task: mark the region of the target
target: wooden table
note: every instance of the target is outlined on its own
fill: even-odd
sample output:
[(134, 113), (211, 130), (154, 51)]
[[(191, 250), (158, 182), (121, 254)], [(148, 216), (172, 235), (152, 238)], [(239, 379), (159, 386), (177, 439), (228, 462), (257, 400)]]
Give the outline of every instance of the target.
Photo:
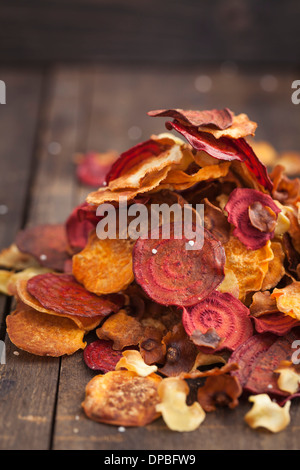
[[(0, 79), (6, 82), (7, 104), (0, 106), (0, 205), (8, 207), (0, 217), (0, 248), (8, 247), (21, 227), (43, 223), (63, 222), (76, 204), (84, 200), (89, 189), (78, 184), (75, 176), (74, 153), (91, 150), (104, 151), (109, 149), (124, 150), (156, 133), (164, 131), (164, 120), (150, 118), (145, 114), (151, 109), (175, 107), (201, 109), (229, 107), (237, 113), (245, 112), (259, 124), (257, 138), (270, 140), (278, 150), (300, 149), (299, 117), (300, 107), (291, 103), (291, 82), (300, 77), (291, 70), (259, 69), (255, 71), (237, 68), (233, 63), (219, 66), (167, 67), (109, 67), (95, 65), (22, 69), (0, 69)], [(68, 357), (46, 358), (31, 355), (14, 347), (5, 334), (5, 317), (11, 309), (11, 299), (0, 296), (0, 339), (6, 342), (6, 364), (0, 365), (0, 449), (150, 449), (162, 450), (215, 449), (299, 449), (300, 403), (293, 402), (291, 410), (291, 424), (285, 431), (274, 435), (268, 432), (251, 430), (242, 419), (250, 406), (246, 401), (233, 411), (221, 409), (208, 415), (199, 430), (189, 433), (179, 433), (168, 430), (161, 419), (144, 428), (135, 428), (120, 432), (117, 427), (99, 424), (86, 418), (81, 408), (85, 386), (94, 374), (83, 364), (82, 351)]]

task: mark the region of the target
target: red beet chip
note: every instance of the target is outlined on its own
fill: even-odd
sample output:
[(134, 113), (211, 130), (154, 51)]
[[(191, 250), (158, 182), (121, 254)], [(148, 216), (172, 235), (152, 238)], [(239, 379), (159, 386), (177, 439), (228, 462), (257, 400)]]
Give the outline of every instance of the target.
[(283, 336), (287, 334), (291, 329), (297, 326), (300, 326), (300, 321), (292, 317), (281, 312), (277, 312), (270, 314), (262, 315), (259, 317), (253, 317), (255, 324), (255, 328), (258, 333), (263, 333), (268, 332), (273, 333), (279, 336)]
[(113, 294), (98, 296), (86, 290), (82, 285), (78, 283), (72, 275), (66, 274), (45, 273), (34, 277), (29, 280), (27, 284), (28, 292), (39, 301), (44, 308), (60, 313), (62, 313), (85, 317), (92, 317), (101, 315), (105, 316), (113, 312), (118, 312), (124, 303), (124, 296), (120, 294)]
[(113, 180), (119, 177), (123, 174), (127, 172), (137, 164), (139, 164), (144, 160), (151, 157), (159, 155), (166, 148), (162, 144), (154, 140), (150, 139), (146, 141), (138, 144), (120, 155), (120, 156), (112, 166), (106, 177), (106, 182), (108, 183)]
[(235, 226), (234, 235), (249, 249), (255, 250), (264, 246), (268, 241), (274, 237), (274, 231), (262, 231), (252, 225), (249, 215), (249, 208), (253, 207), (254, 203), (259, 202), (262, 207), (268, 208), (277, 216), (280, 210), (271, 197), (257, 190), (248, 188), (236, 188), (231, 194), (225, 208), (228, 213), (228, 221)]
[(212, 236), (210, 232), (204, 229), (204, 241), (202, 249), (188, 250), (186, 246), (190, 240), (184, 236), (180, 239), (174, 237), (174, 225), (172, 225), (169, 239), (151, 239), (159, 236), (153, 233), (146, 239), (141, 237), (136, 242), (133, 252), (133, 269), (136, 281), (152, 299), (158, 303), (165, 305), (190, 306), (195, 304), (210, 293), (221, 283), (224, 278), (225, 253), (221, 243)]
[(101, 153), (89, 152), (82, 159), (79, 163), (76, 169), (76, 174), (79, 181), (84, 184), (90, 186), (99, 188), (98, 187), (102, 186), (106, 179), (106, 175), (110, 170), (113, 163), (117, 158), (117, 154), (114, 152)]
[(240, 301), (228, 293), (222, 293), (215, 291), (192, 307), (183, 309), (182, 322), (187, 333), (190, 337), (196, 329), (204, 334), (212, 327), (223, 341), (216, 350), (225, 349), (234, 350), (252, 336), (253, 332), (252, 322), (249, 316), (249, 309)]
[(65, 262), (70, 259), (70, 255), (68, 251), (69, 247), (65, 226), (62, 224), (44, 224), (27, 228), (19, 232), (16, 237), (16, 245), (21, 252), (29, 254), (36, 258), (42, 266), (58, 271), (64, 272)]
[(87, 203), (83, 203), (75, 208), (70, 215), (66, 221), (66, 232), (69, 244), (71, 248), (75, 251), (81, 251), (86, 245), (88, 240), (88, 236), (91, 231), (95, 228), (100, 219), (101, 218), (96, 216), (96, 210), (93, 206), (89, 206)]
[(88, 345), (84, 350), (83, 353), (84, 360), (86, 364), (90, 369), (100, 371), (106, 373), (115, 370), (116, 365), (122, 357), (122, 352), (117, 350), (112, 349), (112, 341), (100, 340), (96, 340)]
[(166, 126), (169, 130), (174, 129), (185, 137), (195, 150), (204, 151), (215, 158), (228, 161), (237, 160), (241, 162), (244, 162), (247, 167), (256, 177), (259, 183), (268, 190), (271, 191), (273, 187), (272, 182), (269, 177), (265, 165), (258, 159), (250, 145), (246, 142), (244, 138), (235, 139), (224, 137), (217, 139), (213, 136), (203, 132), (198, 131), (196, 127), (185, 125), (176, 120), (173, 122), (167, 122)]
[(196, 127), (205, 126), (212, 126), (218, 129), (225, 129), (231, 126), (233, 121), (233, 113), (227, 108), (219, 110), (215, 109), (211, 110), (197, 111), (192, 110), (172, 109), (166, 110), (168, 109), (148, 111), (148, 115), (154, 117), (170, 117), (175, 119), (179, 121)]

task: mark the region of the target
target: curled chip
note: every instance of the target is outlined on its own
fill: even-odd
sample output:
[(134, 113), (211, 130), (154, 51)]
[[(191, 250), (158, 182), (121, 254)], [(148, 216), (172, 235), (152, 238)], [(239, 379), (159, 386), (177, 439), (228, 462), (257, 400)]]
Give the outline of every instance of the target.
[(227, 406), (231, 409), (237, 407), (239, 403), (238, 399), (242, 393), (242, 388), (237, 378), (227, 373), (217, 375), (212, 375), (207, 377), (204, 385), (198, 388), (197, 398), (204, 411), (208, 412), (215, 411), (217, 407), (222, 407)]
[(235, 297), (235, 298), (239, 299), (239, 285), (238, 280), (233, 270), (225, 267), (224, 270), (225, 277), (221, 284), (217, 287), (217, 291), (221, 292), (222, 293), (228, 293)]
[(271, 242), (269, 241), (262, 248), (255, 250), (248, 250), (245, 246), (238, 238), (231, 236), (228, 242), (224, 246), (226, 257), (225, 269), (229, 269), (232, 270), (238, 282), (239, 288), (239, 298), (243, 302), (248, 292), (255, 292), (260, 290), (268, 269), (269, 263), (273, 258), (274, 254), (271, 248)]
[(174, 431), (185, 432), (193, 431), (201, 425), (205, 418), (205, 413), (199, 404), (195, 402), (190, 406), (186, 405), (186, 400), (189, 393), (189, 387), (185, 381), (177, 377), (170, 377), (162, 380), (158, 387), (158, 391), (161, 402), (156, 407), (157, 411), (161, 412), (164, 420), (169, 429)]
[(102, 240), (98, 238), (96, 232), (91, 232), (87, 246), (81, 252), (73, 256), (73, 273), (76, 279), (89, 291), (99, 295), (104, 294), (116, 293), (127, 288), (134, 278), (132, 267), (132, 253), (134, 241), (129, 239), (106, 239)]
[(144, 330), (143, 336), (139, 343), (139, 349), (142, 357), (146, 364), (151, 365), (156, 363), (160, 364), (164, 363), (165, 356), (166, 352), (166, 345), (162, 341), (163, 335), (163, 331), (159, 328), (150, 326), (146, 326)]
[(289, 332), (293, 328), (300, 325), (300, 321), (290, 316), (278, 311), (277, 313), (266, 314), (259, 317), (254, 317), (255, 328), (258, 333), (270, 332), (275, 334), (279, 336), (283, 336)]
[(228, 293), (221, 293), (216, 290), (197, 304), (191, 307), (183, 309), (182, 321), (187, 334), (191, 336), (197, 330), (204, 334), (211, 328), (214, 328), (216, 332), (222, 340), (219, 347), (221, 349), (228, 349), (234, 351), (237, 347), (245, 342), (253, 333), (253, 329), (248, 308), (240, 301)]
[(280, 390), (287, 392), (292, 395), (298, 392), (300, 381), (299, 367), (297, 368), (292, 362), (288, 361), (282, 361), (277, 369), (274, 370), (275, 373), (279, 374), (277, 381), (278, 386)]
[(270, 196), (254, 189), (246, 188), (236, 188), (231, 194), (227, 203), (225, 209), (228, 214), (228, 222), (232, 223), (235, 227), (233, 233), (248, 249), (255, 250), (263, 247), (267, 241), (273, 238), (277, 218), (277, 214), (281, 211)]
[(165, 179), (163, 183), (169, 184), (173, 186), (175, 190), (186, 189), (200, 182), (223, 177), (227, 175), (230, 166), (230, 162), (224, 162), (217, 165), (205, 166), (204, 168), (200, 168), (197, 172), (193, 174), (189, 174), (181, 170), (177, 169), (171, 169)]
[(101, 153), (89, 152), (84, 155), (77, 156), (76, 160), (77, 166), (76, 171), (76, 175), (79, 181), (84, 184), (89, 186), (96, 187), (101, 187), (106, 180), (106, 176), (110, 170), (112, 165), (118, 157), (118, 153), (114, 151), (107, 151), (109, 152)]
[(122, 351), (117, 351), (112, 348), (112, 342), (103, 340), (96, 340), (89, 344), (84, 350), (83, 355), (85, 363), (90, 369), (94, 370), (101, 371), (105, 373), (115, 370), (116, 365), (122, 357)]
[(0, 266), (4, 268), (16, 270), (23, 270), (30, 267), (38, 267), (39, 264), (36, 259), (32, 256), (28, 254), (21, 252), (15, 243), (13, 243), (7, 248), (3, 249), (0, 253)]
[(65, 226), (62, 224), (46, 224), (30, 227), (22, 230), (17, 234), (16, 241), (16, 245), (21, 252), (29, 254), (36, 258), (42, 266), (61, 272), (64, 271), (64, 263), (70, 258), (69, 249)]
[(8, 288), (8, 284), (11, 278), (14, 274), (15, 273), (5, 270), (0, 270), (0, 293), (7, 295), (9, 295)]
[(180, 239), (176, 239), (174, 225), (171, 225), (170, 238), (166, 239), (157, 239), (158, 235), (153, 238), (138, 238), (133, 250), (133, 268), (136, 281), (153, 300), (164, 305), (193, 305), (214, 290), (222, 281), (224, 277), (223, 271), (225, 262), (225, 256), (223, 246), (204, 228), (204, 243), (202, 249), (190, 250), (185, 249), (189, 239), (184, 236)]
[(65, 225), (68, 242), (72, 250), (76, 251), (80, 251), (86, 246), (90, 232), (94, 230), (96, 226), (100, 219), (96, 214), (96, 209), (89, 205), (84, 203), (75, 208), (71, 213), (67, 219)]
[(88, 331), (92, 330), (97, 327), (103, 318), (103, 316), (101, 315), (91, 317), (87, 317), (70, 314), (63, 312), (57, 312), (53, 310), (45, 308), (39, 301), (28, 292), (27, 285), (28, 279), (18, 279), (16, 285), (16, 295), (23, 303), (36, 310), (40, 312), (46, 313), (52, 315), (60, 316), (68, 318), (71, 320), (81, 329)]
[(37, 311), (19, 301), (16, 308), (6, 319), (7, 329), (8, 335), (12, 343), (17, 347), (30, 353), (41, 356), (51, 356), (58, 357), (66, 354), (69, 355), (80, 349), (84, 349), (87, 344), (83, 342), (84, 330), (78, 328), (71, 319), (46, 314)]
[(121, 426), (144, 426), (150, 423), (159, 417), (160, 413), (156, 410), (156, 406), (159, 402), (159, 398), (157, 388), (161, 378), (155, 374), (145, 377), (138, 376), (135, 372), (124, 370), (108, 372), (104, 375), (97, 375), (86, 385), (86, 396), (82, 406), (87, 416), (92, 420), (104, 423)]
[(231, 110), (227, 108), (223, 108), (225, 109), (217, 110), (218, 109), (199, 111), (192, 110), (174, 109), (166, 109), (149, 111), (148, 115), (152, 117), (171, 117), (189, 125), (197, 127), (202, 126), (208, 126), (214, 129), (226, 129), (232, 125), (233, 121), (233, 114)]
[(86, 290), (83, 286), (78, 283), (72, 275), (52, 273), (46, 273), (34, 277), (28, 280), (27, 285), (28, 292), (39, 301), (41, 305), (47, 309), (54, 310), (55, 312), (77, 316), (86, 317), (97, 317), (100, 315), (103, 317), (113, 312), (117, 312), (122, 306), (124, 302), (124, 295), (104, 296), (100, 297)]
[(122, 356), (116, 365), (116, 370), (123, 369), (123, 368), (127, 370), (135, 372), (138, 375), (142, 377), (146, 377), (156, 372), (158, 367), (154, 365), (150, 366), (145, 363), (139, 351), (133, 350), (127, 350), (122, 352)]
[(109, 340), (113, 340), (113, 349), (122, 350), (124, 347), (136, 345), (139, 343), (143, 336), (143, 328), (141, 324), (138, 320), (131, 316), (127, 314), (125, 310), (120, 310), (119, 312), (108, 317), (101, 327), (96, 330), (96, 333), (99, 339)]
[(230, 225), (227, 220), (225, 213), (218, 207), (214, 205), (206, 198), (203, 200), (204, 206), (204, 225), (207, 230), (216, 238), (222, 243), (226, 243), (229, 239), (230, 233)]
[(281, 289), (275, 288), (270, 296), (275, 299), (276, 299), (277, 307), (279, 311), (291, 316), (300, 321), (300, 302), (299, 304), (300, 296), (300, 282), (294, 282)]
[(284, 265), (285, 254), (283, 250), (281, 242), (271, 240), (271, 248), (275, 257), (269, 262), (269, 266), (261, 288), (264, 291), (274, 288), (279, 282), (285, 274), (285, 270)]
[(266, 291), (262, 292), (255, 292), (252, 298), (252, 302), (249, 308), (251, 315), (255, 317), (259, 317), (263, 315), (278, 313), (278, 310), (275, 299), (271, 297), (271, 295), (269, 291)]
[(279, 432), (286, 428), (290, 422), (290, 415), (289, 413), (291, 402), (287, 401), (283, 407), (279, 406), (277, 403), (273, 402), (267, 394), (260, 394), (249, 397), (249, 401), (254, 404), (250, 411), (246, 414), (244, 418), (248, 425), (252, 428), (257, 428), (262, 427), (274, 433)]

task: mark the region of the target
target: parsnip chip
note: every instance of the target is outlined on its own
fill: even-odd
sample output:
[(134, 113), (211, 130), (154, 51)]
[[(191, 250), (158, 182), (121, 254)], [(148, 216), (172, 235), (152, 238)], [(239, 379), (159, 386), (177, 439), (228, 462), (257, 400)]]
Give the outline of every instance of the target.
[(15, 243), (14, 243), (7, 248), (3, 249), (0, 253), (0, 266), (8, 269), (12, 269), (17, 271), (25, 269), (29, 267), (35, 267), (40, 266), (36, 259), (32, 256), (28, 254), (23, 253), (20, 251)]
[(90, 234), (88, 243), (84, 250), (73, 256), (73, 276), (89, 291), (99, 295), (103, 294), (116, 293), (128, 287), (134, 279), (132, 267), (132, 253), (134, 240), (128, 239), (106, 239), (102, 240), (98, 238), (95, 231)]
[(86, 396), (82, 406), (87, 416), (92, 420), (104, 423), (121, 426), (145, 426), (159, 417), (161, 413), (156, 410), (156, 406), (159, 402), (159, 398), (157, 388), (161, 380), (159, 376), (155, 374), (145, 377), (140, 377), (135, 372), (129, 371), (122, 370), (118, 371), (112, 371), (105, 374), (96, 376), (86, 385)]
[(277, 382), (279, 389), (294, 395), (298, 391), (300, 382), (300, 377), (299, 368), (297, 368), (289, 361), (282, 361), (274, 372), (279, 374)]
[(225, 269), (232, 270), (238, 282), (239, 288), (239, 299), (244, 301), (247, 293), (258, 291), (261, 289), (265, 276), (268, 270), (269, 262), (273, 259), (274, 255), (271, 246), (271, 242), (269, 241), (261, 248), (254, 250), (247, 249), (236, 237), (231, 236), (228, 242), (224, 246), (226, 257)]
[(23, 270), (13, 274), (10, 278), (7, 285), (8, 294), (11, 295), (16, 295), (17, 293), (17, 282), (20, 280), (29, 280), (30, 278), (35, 276), (41, 274), (52, 272), (50, 269), (39, 266), (37, 267), (33, 267), (27, 268)]
[(287, 401), (284, 406), (285, 407), (280, 407), (277, 403), (273, 402), (267, 394), (260, 394), (258, 395), (250, 396), (248, 400), (254, 404), (250, 411), (246, 414), (244, 418), (248, 425), (252, 428), (257, 428), (261, 427), (265, 428), (274, 433), (279, 432), (283, 430), (289, 425), (290, 421), (290, 416), (289, 412), (291, 403), (291, 401)]
[(16, 308), (6, 319), (7, 329), (8, 335), (12, 343), (17, 347), (30, 353), (41, 356), (49, 356), (58, 357), (66, 354), (69, 355), (80, 349), (84, 349), (87, 344), (83, 342), (84, 330), (78, 328), (70, 319), (39, 312), (19, 301)]
[(139, 351), (133, 350), (127, 350), (122, 353), (123, 356), (116, 365), (116, 371), (123, 368), (134, 372), (138, 375), (142, 377), (146, 377), (151, 374), (157, 372), (157, 366), (154, 365), (150, 366), (145, 363)]
[(11, 278), (14, 274), (13, 272), (5, 270), (0, 270), (0, 293), (1, 293), (5, 295), (9, 295), (8, 288), (8, 284)]
[(225, 267), (224, 270), (225, 277), (221, 284), (218, 286), (216, 290), (222, 293), (229, 293), (238, 299), (239, 297), (239, 285), (238, 280), (233, 270)]
[(39, 301), (28, 292), (27, 288), (27, 284), (28, 280), (19, 279), (16, 284), (16, 292), (17, 296), (23, 303), (37, 311), (49, 314), (50, 315), (55, 315), (61, 317), (69, 318), (71, 320), (81, 329), (87, 331), (93, 330), (95, 328), (99, 325), (103, 318), (103, 315), (99, 315), (94, 317), (86, 317), (74, 315), (62, 312), (57, 312), (53, 310), (45, 308)]
[(263, 281), (261, 289), (262, 291), (269, 290), (275, 287), (283, 277), (285, 273), (284, 264), (285, 254), (282, 247), (281, 243), (277, 241), (271, 240), (271, 250), (273, 251), (274, 257), (269, 263), (268, 270)]
[(206, 415), (204, 411), (199, 404), (196, 402), (189, 406), (185, 403), (189, 392), (189, 387), (185, 381), (176, 377), (163, 379), (158, 387), (158, 391), (161, 401), (156, 407), (156, 410), (162, 413), (162, 416), (168, 428), (174, 431), (185, 432), (193, 431), (199, 427), (204, 420)]
[(271, 297), (276, 299), (277, 307), (279, 311), (289, 315), (300, 321), (300, 282), (294, 281), (293, 283), (281, 289), (274, 288), (273, 293), (272, 292)]
[(143, 336), (143, 328), (140, 322), (133, 317), (129, 315), (127, 315), (125, 310), (120, 310), (119, 312), (108, 317), (101, 327), (96, 330), (96, 333), (99, 339), (109, 340), (113, 340), (113, 349), (120, 350), (127, 346), (137, 345)]

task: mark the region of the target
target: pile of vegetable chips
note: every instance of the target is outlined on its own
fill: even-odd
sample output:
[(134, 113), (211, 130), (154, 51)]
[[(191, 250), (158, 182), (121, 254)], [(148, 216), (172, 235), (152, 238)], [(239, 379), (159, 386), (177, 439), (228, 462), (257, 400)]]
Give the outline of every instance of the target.
[[(297, 354), (300, 343), (300, 206), (299, 180), (285, 176), (282, 166), (278, 165), (269, 173), (247, 139), (255, 134), (256, 126), (245, 114), (235, 115), (230, 109), (203, 111), (168, 109), (148, 112), (151, 117), (165, 117), (167, 132), (153, 136), (118, 156), (113, 152), (82, 157), (77, 175), (94, 185), (97, 180), (100, 187), (89, 194), (86, 201), (74, 209), (64, 224), (36, 226), (20, 231), (14, 243), (0, 253), (0, 291), (15, 298), (13, 311), (7, 318), (7, 332), (11, 342), (18, 348), (40, 356), (60, 356), (81, 351), (84, 364), (96, 374), (86, 386), (82, 408), (89, 419), (118, 426), (145, 426), (161, 416), (171, 430), (183, 432), (196, 430), (205, 420), (206, 415), (221, 407), (236, 408), (241, 400), (248, 399), (253, 406), (244, 418), (249, 426), (279, 432), (289, 424), (292, 399), (299, 396), (300, 368)], [(188, 231), (183, 220), (173, 206), (182, 210), (190, 222)], [(146, 214), (142, 221), (137, 212)]]

